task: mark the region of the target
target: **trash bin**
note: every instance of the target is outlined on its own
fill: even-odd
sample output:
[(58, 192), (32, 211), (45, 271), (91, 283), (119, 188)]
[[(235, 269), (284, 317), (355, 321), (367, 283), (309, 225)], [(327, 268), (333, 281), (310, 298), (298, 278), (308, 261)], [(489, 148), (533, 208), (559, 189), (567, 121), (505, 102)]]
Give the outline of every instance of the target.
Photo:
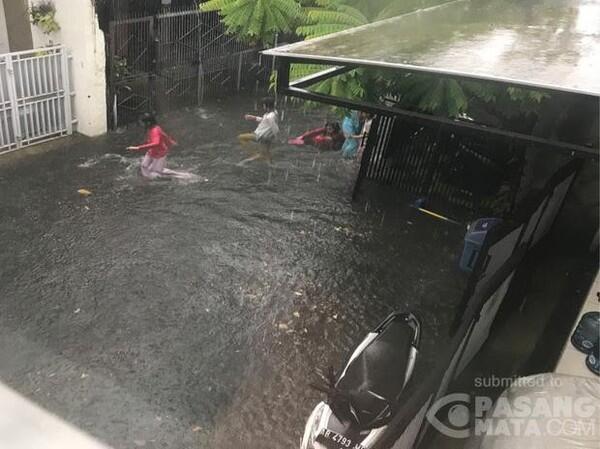
[(490, 229), (499, 224), (503, 220), (496, 218), (483, 218), (477, 220), (469, 225), (464, 240), (464, 246), (462, 255), (459, 264), (460, 270), (467, 272), (472, 272), (476, 263), (480, 251), (486, 236)]

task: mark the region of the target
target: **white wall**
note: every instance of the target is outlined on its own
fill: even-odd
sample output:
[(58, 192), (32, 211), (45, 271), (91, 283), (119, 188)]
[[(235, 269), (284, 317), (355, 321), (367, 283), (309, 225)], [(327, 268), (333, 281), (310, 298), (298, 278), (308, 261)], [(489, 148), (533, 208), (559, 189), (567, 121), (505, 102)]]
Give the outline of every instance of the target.
[(10, 51), (9, 46), (7, 29), (6, 24), (6, 20), (4, 10), (3, 0), (0, 0), (0, 54), (4, 53), (8, 53)]
[(14, 449), (29, 449), (33, 448), (44, 449), (110, 449), (81, 431), (33, 403), (23, 396), (0, 383), (0, 438), (0, 447)]
[[(78, 122), (75, 128), (79, 133), (90, 136), (94, 136), (106, 133), (107, 129), (105, 60), (105, 51), (104, 36), (99, 26), (92, 0), (53, 0), (57, 12), (55, 17), (61, 29), (57, 32), (49, 35), (45, 34), (37, 27), (32, 24), (32, 31), (34, 48), (61, 44), (65, 46), (72, 57), (71, 64), (71, 81), (72, 89), (75, 93), (74, 104), (75, 115)], [(30, 4), (36, 0), (29, 0)]]

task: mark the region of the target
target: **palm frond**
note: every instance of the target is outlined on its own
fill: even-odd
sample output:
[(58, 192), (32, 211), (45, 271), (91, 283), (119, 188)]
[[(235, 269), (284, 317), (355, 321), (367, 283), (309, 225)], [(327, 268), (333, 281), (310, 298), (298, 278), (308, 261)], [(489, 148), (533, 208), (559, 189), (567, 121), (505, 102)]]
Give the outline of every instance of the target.
[(342, 0), (315, 0), (316, 7), (307, 7), (303, 8), (304, 16), (303, 24), (296, 29), (296, 33), (308, 39), (313, 38), (340, 31), (368, 23), (368, 20), (361, 11), (348, 5)]
[(316, 8), (311, 8), (306, 11), (307, 17), (312, 23), (337, 24), (343, 24), (349, 27), (359, 26), (367, 23), (366, 18), (360, 16), (360, 12), (356, 11), (352, 14), (347, 13), (340, 10), (331, 10)]
[(492, 103), (496, 101), (497, 95), (497, 90), (490, 86), (489, 84), (475, 81), (464, 81), (460, 84), (462, 84), (464, 91), (473, 97), (481, 100), (487, 103)]
[(270, 42), (274, 34), (280, 32), (289, 32), (295, 29), (298, 23), (302, 12), (300, 4), (295, 0), (211, 0), (200, 5), (201, 11), (218, 11), (229, 33), (236, 34), (242, 39), (260, 40), (264, 42)]
[(310, 39), (341, 31), (348, 29), (347, 25), (337, 24), (316, 24), (314, 25), (310, 25), (298, 27), (296, 30), (297, 34), (306, 38)]

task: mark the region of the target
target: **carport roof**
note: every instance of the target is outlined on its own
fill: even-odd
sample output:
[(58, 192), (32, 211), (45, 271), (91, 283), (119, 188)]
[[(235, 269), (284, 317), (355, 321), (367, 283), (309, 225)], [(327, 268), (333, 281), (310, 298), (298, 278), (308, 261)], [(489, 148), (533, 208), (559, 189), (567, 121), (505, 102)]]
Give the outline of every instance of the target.
[(600, 0), (456, 0), (441, 5), (315, 39), (268, 50), (265, 54), (301, 61), (342, 66), (349, 65), (383, 67), (498, 81), (516, 85), (570, 92), (600, 97)]

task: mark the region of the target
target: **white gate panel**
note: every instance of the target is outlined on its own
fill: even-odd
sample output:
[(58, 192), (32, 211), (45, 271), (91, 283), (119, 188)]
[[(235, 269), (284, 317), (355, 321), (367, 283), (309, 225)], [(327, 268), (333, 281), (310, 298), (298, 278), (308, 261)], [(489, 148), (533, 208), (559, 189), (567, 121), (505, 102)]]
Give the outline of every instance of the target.
[(8, 64), (4, 56), (6, 55), (0, 55), (0, 152), (11, 150), (16, 148), (16, 135), (13, 120), (13, 103), (11, 100), (8, 87), (9, 87)]
[(33, 144), (71, 134), (73, 122), (71, 108), (71, 98), (68, 65), (68, 58), (65, 47), (57, 46), (0, 55), (0, 154)]

